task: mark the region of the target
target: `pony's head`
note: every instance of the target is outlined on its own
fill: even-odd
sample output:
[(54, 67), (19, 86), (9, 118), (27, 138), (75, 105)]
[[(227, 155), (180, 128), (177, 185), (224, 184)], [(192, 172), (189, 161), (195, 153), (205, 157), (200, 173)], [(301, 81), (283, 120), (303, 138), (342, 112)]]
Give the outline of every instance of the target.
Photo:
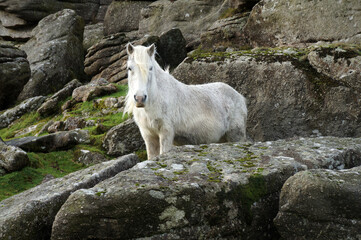
[(128, 72), (128, 93), (126, 99), (126, 107), (125, 111), (129, 113), (133, 112), (134, 107), (141, 108), (145, 107), (149, 100), (150, 88), (154, 79), (154, 74), (156, 65), (155, 56), (155, 47), (153, 43), (150, 47), (138, 46), (134, 46), (129, 43), (127, 46), (128, 60), (127, 64)]

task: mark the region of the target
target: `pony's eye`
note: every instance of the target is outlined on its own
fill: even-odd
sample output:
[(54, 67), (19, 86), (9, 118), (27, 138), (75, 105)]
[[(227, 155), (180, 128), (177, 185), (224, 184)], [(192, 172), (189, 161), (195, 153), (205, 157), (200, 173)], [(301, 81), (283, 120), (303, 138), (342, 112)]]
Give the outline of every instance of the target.
[(149, 70), (152, 71), (153, 69), (153, 67), (150, 67)]
[(132, 68), (130, 67), (128, 67), (128, 71), (132, 71)]

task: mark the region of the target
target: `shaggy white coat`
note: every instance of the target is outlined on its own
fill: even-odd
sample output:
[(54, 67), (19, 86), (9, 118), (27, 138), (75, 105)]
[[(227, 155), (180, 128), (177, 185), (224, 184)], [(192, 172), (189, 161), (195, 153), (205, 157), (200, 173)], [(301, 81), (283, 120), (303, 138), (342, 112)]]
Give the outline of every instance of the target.
[[(177, 145), (214, 143), (227, 141), (232, 142), (246, 140), (246, 128), (247, 110), (245, 98), (238, 92), (228, 85), (221, 82), (198, 85), (187, 85), (180, 82), (159, 66), (154, 57), (155, 53), (154, 45), (148, 47), (127, 45), (128, 56), (128, 82), (129, 88), (126, 100), (125, 112), (133, 115), (135, 121), (139, 128), (146, 145), (147, 154), (149, 159), (170, 150), (173, 144)], [(136, 107), (136, 98), (145, 99), (144, 103), (144, 107)]]

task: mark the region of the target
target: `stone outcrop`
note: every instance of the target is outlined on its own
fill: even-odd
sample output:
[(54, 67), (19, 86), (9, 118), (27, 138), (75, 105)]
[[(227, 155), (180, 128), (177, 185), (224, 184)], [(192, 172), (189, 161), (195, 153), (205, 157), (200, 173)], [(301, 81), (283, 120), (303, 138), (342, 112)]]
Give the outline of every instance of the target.
[(0, 107), (0, 111), (9, 107), (14, 104), (18, 96), (22, 90), (24, 86), (28, 81), (30, 77), (30, 68), (28, 60), (26, 58), (26, 53), (18, 48), (6, 45), (0, 45)]
[(37, 26), (33, 31), (34, 36), (21, 48), (27, 53), (32, 75), (30, 80), (25, 86), (18, 98), (19, 100), (23, 100), (33, 96), (46, 95), (53, 93), (63, 88), (69, 82), (75, 78), (80, 79), (84, 79), (84, 74), (83, 70), (84, 66), (83, 47), (82, 48), (84, 24), (83, 20), (72, 10), (66, 9), (48, 16), (41, 20)]
[(37, 110), (46, 99), (46, 97), (40, 96), (31, 98), (25, 100), (21, 103), (13, 108), (7, 110), (0, 115), (0, 128), (4, 128), (8, 126), (14, 121), (21, 117), (23, 115), (32, 111), (33, 111)]
[(145, 149), (145, 144), (138, 127), (133, 119), (128, 119), (122, 123), (110, 129), (107, 133), (103, 141), (103, 146), (106, 150), (108, 155), (116, 156), (120, 156), (122, 155), (131, 153), (140, 149)]
[[(361, 112), (361, 104), (360, 100), (361, 86), (355, 81), (346, 82), (347, 76), (342, 80), (336, 77), (331, 77), (318, 71), (311, 65), (317, 65), (313, 61), (309, 62), (304, 60), (308, 56), (313, 56), (313, 50), (309, 54), (307, 49), (301, 50), (288, 48), (283, 50), (275, 49), (262, 49), (250, 51), (242, 51), (231, 53), (204, 53), (194, 54), (177, 67), (173, 74), (177, 79), (188, 84), (196, 84), (221, 81), (227, 83), (247, 97), (248, 113), (247, 132), (250, 137), (258, 141), (281, 139), (296, 136), (311, 136), (313, 131), (317, 131), (324, 135), (356, 137), (361, 136), (360, 120)], [(350, 79), (360, 79), (360, 73), (358, 69), (359, 57), (355, 57), (355, 52), (351, 50), (351, 55), (335, 55), (320, 57), (319, 66), (327, 58), (338, 58), (337, 63), (343, 66), (350, 62), (346, 72), (350, 74)], [(338, 51), (348, 51), (339, 46), (340, 50), (329, 51), (329, 55)]]
[(100, 78), (100, 79), (93, 80), (88, 84), (79, 87), (75, 89), (72, 93), (72, 97), (75, 102), (83, 102), (88, 101), (96, 97), (101, 96), (107, 95), (113, 93), (114, 93), (118, 90), (116, 86), (110, 83), (104, 79)]
[(82, 84), (83, 83), (79, 82), (76, 78), (68, 83), (60, 90), (53, 95), (44, 102), (37, 111), (40, 115), (45, 116), (51, 115), (51, 114), (55, 113), (60, 110), (59, 103), (64, 100), (68, 97), (71, 96), (74, 89), (81, 86)]
[(134, 30), (138, 30), (141, 14), (141, 9), (147, 6), (154, 1), (146, 1), (113, 1), (109, 6), (106, 13), (104, 20), (104, 32), (105, 36), (121, 32), (129, 32)]
[(351, 158), (359, 158), (361, 151), (361, 139), (322, 137), (250, 144), (244, 143), (232, 143), (177, 147), (172, 151), (154, 159), (139, 163), (134, 167), (98, 184), (92, 188), (75, 192), (67, 200), (56, 215), (52, 230), (52, 240), (75, 238), (101, 238), (114, 239), (125, 238), (129, 239), (146, 237), (160, 239), (236, 238), (249, 239), (271, 239), (278, 236), (273, 224), (273, 219), (276, 215), (280, 191), (285, 181), (296, 172), (311, 168), (344, 168), (344, 162)]
[(141, 11), (141, 18), (139, 26), (139, 34), (142, 35), (147, 34), (160, 36), (164, 32), (171, 30), (173, 28), (179, 28), (182, 32), (188, 43), (200, 37), (201, 32), (207, 30), (230, 6), (229, 1), (217, 0), (207, 1), (187, 0), (167, 1), (161, 0), (163, 1), (156, 1)]
[(92, 152), (88, 150), (80, 150), (80, 157), (76, 160), (79, 162), (88, 166), (89, 165), (97, 164), (103, 162), (108, 161), (106, 157), (105, 157), (100, 153), (96, 152)]
[[(0, 239), (50, 239), (51, 227), (56, 214), (70, 194), (79, 189), (89, 188), (104, 180), (113, 176), (120, 172), (130, 168), (138, 162), (138, 158), (134, 155), (127, 155), (115, 160), (110, 161), (98, 164), (83, 170), (72, 173), (64, 177), (51, 180), (19, 194), (4, 200), (0, 202)], [(103, 194), (100, 190), (97, 194), (100, 196)], [(23, 230), (19, 231), (19, 226), (23, 226)], [(78, 210), (81, 211), (80, 207)]]
[(215, 49), (218, 51), (225, 51), (228, 47), (232, 47), (239, 48), (240, 44), (241, 33), (243, 28), (247, 22), (249, 15), (248, 11), (247, 13), (242, 13), (236, 14), (230, 17), (218, 20), (213, 23), (206, 31), (202, 33), (200, 37), (200, 41), (202, 48), (207, 49)]
[(4, 142), (0, 140), (0, 169), (4, 169), (7, 172), (11, 172), (20, 170), (24, 167), (28, 166), (30, 162), (26, 152), (25, 152), (19, 148), (13, 146), (9, 146), (4, 143)]
[(127, 78), (127, 66), (126, 68), (127, 59), (126, 44), (130, 42), (135, 45), (141, 45), (148, 46), (154, 43), (156, 46), (159, 57), (156, 58), (159, 64), (163, 67), (168, 66), (172, 69), (176, 67), (186, 56), (186, 43), (184, 38), (179, 29), (172, 29), (158, 36), (150, 36), (135, 40), (122, 33), (112, 35), (107, 37), (95, 45), (89, 48), (85, 59), (85, 73), (94, 80), (99, 78), (103, 78), (110, 82), (121, 82)]
[[(359, 239), (361, 236), (361, 206), (361, 166), (353, 168), (339, 171), (327, 170), (311, 170), (298, 173), (287, 180), (282, 189), (280, 197), (280, 210), (275, 219), (276, 226), (283, 239)], [(359, 151), (356, 157), (361, 165), (361, 155)]]
[(72, 131), (64, 131), (42, 136), (38, 137), (33, 137), (33, 136), (7, 141), (6, 144), (18, 147), (28, 152), (50, 152), (60, 150), (69, 149), (74, 146), (81, 143), (89, 143), (90, 139), (89, 134), (87, 130), (74, 130)]
[(265, 0), (257, 4), (253, 9), (250, 17), (243, 31), (244, 37), (253, 47), (260, 46), (306, 45), (320, 41), (335, 42), (345, 42), (358, 44), (361, 42), (361, 38), (359, 22), (361, 22), (361, 14), (359, 10), (359, 5), (352, 1), (341, 1), (335, 2), (332, 0), (326, 0), (317, 2), (297, 0), (281, 0), (279, 1)]

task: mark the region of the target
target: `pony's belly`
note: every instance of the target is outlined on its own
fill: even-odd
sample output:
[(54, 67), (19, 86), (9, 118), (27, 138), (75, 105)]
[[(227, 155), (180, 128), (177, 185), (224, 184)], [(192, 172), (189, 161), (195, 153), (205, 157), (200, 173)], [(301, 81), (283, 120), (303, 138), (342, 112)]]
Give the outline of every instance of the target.
[(218, 138), (213, 138), (211, 139), (206, 137), (202, 137), (191, 134), (182, 134), (180, 135), (175, 135), (174, 139), (173, 144), (177, 146), (186, 145), (195, 145), (212, 143), (216, 143), (225, 142), (224, 137), (225, 136), (222, 136)]

